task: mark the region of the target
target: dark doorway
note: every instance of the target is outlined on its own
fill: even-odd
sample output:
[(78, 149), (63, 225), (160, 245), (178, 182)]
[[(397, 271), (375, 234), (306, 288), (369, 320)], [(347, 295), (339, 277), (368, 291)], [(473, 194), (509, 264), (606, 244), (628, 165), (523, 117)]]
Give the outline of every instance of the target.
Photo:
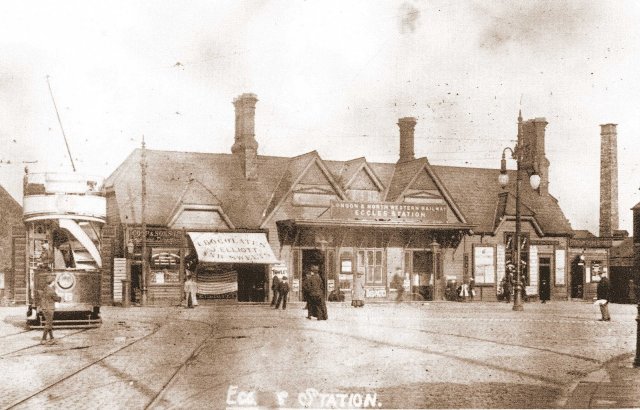
[(633, 304), (636, 303), (635, 296), (630, 290), (630, 283), (634, 278), (633, 271), (633, 267), (629, 266), (617, 266), (615, 267), (610, 267), (610, 272), (609, 276), (610, 280), (610, 301), (614, 303), (629, 303)]
[(135, 304), (141, 304), (141, 298), (142, 268), (141, 264), (131, 264), (131, 275), (130, 298), (131, 302)]
[(265, 286), (267, 282), (265, 266), (261, 264), (243, 264), (237, 265), (238, 283), (238, 302), (264, 302), (266, 297)]
[(327, 294), (327, 282), (325, 265), (324, 261), (325, 259), (324, 254), (321, 250), (315, 249), (302, 249), (302, 282), (304, 282), (305, 278), (310, 266), (315, 265), (319, 266), (319, 273), (324, 285), (325, 293), (325, 298)]
[(584, 262), (579, 258), (581, 257), (576, 257), (573, 261), (571, 267), (571, 298), (575, 298), (582, 299), (584, 294)]
[(546, 301), (551, 299), (551, 287), (550, 283), (551, 277), (551, 258), (547, 257), (540, 257), (539, 260), (539, 275), (540, 279), (539, 286), (539, 295), (541, 301)]
[(433, 281), (433, 254), (429, 251), (414, 251), (412, 263), (413, 268), (412, 277), (412, 296), (421, 300), (433, 300), (434, 292)]

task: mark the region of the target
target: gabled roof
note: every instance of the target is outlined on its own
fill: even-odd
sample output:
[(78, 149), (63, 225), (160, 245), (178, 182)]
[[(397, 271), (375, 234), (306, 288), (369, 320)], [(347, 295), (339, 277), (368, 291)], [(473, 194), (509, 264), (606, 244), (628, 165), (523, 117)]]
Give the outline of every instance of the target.
[[(306, 171), (312, 169), (315, 176), (325, 178), (329, 189), (333, 190), (339, 198), (346, 199), (344, 188), (362, 170), (370, 171), (385, 189), (383, 197), (388, 202), (398, 201), (409, 189), (421, 172), (426, 172), (462, 222), (476, 226), (473, 231), (493, 234), (497, 215), (511, 217), (515, 215), (515, 171), (510, 171), (510, 183), (504, 191), (498, 183), (499, 169), (470, 168), (430, 165), (426, 158), (400, 163), (369, 163), (363, 158), (346, 161), (324, 161), (315, 150), (292, 158), (269, 156), (257, 156), (258, 171), (256, 181), (247, 181), (244, 177), (239, 157), (229, 154), (216, 154), (147, 150), (147, 203), (146, 224), (164, 225), (178, 204), (185, 201), (217, 202), (234, 226), (240, 229), (259, 229), (275, 212), (300, 181), (304, 179)], [(123, 223), (140, 223), (141, 194), (140, 161), (141, 149), (136, 149), (105, 182), (106, 188), (114, 190)], [(571, 236), (573, 232), (555, 198), (549, 194), (541, 195), (523, 182), (521, 196), (523, 215), (532, 218), (546, 236), (562, 235)]]
[(365, 173), (380, 192), (385, 191), (385, 187), (379, 178), (364, 157), (358, 158), (343, 162), (333, 161), (325, 161), (325, 162), (334, 175), (336, 180), (345, 191), (351, 188), (355, 181), (361, 173)]
[[(266, 205), (281, 177), (282, 171), (289, 162), (290, 158), (258, 156), (257, 161), (260, 172), (256, 181), (247, 181), (244, 176), (239, 158), (231, 154), (215, 154), (188, 152), (146, 150), (147, 164), (147, 203), (145, 219), (147, 224), (164, 226), (179, 200), (186, 194), (192, 199), (199, 197), (210, 203), (213, 199), (207, 196), (204, 191), (210, 191), (219, 201), (221, 208), (236, 227), (245, 228), (259, 228)], [(114, 189), (122, 223), (141, 224), (141, 185), (140, 159), (141, 149), (136, 149), (125, 161), (105, 182), (106, 189)], [(185, 191), (185, 187), (192, 178), (200, 182), (206, 190), (195, 190), (190, 193)]]
[[(468, 223), (477, 224), (476, 232), (492, 233), (494, 229), (495, 219), (499, 202), (499, 194), (505, 191), (509, 192), (511, 196), (515, 196), (516, 170), (508, 171), (510, 183), (503, 190), (498, 182), (499, 169), (475, 168), (440, 166), (432, 166), (454, 201), (466, 217)], [(530, 187), (528, 183), (522, 183), (521, 188), (521, 204), (535, 214), (535, 219), (546, 236), (566, 235), (572, 235), (573, 231), (568, 220), (566, 219), (555, 198), (549, 194), (541, 195)], [(515, 216), (515, 208), (514, 210), (511, 216)], [(510, 211), (504, 214), (510, 215)]]
[[(516, 217), (516, 203), (517, 201), (515, 195), (509, 192), (501, 192), (498, 196), (498, 202), (494, 224), (494, 231), (496, 230), (504, 219), (510, 216)], [(527, 218), (534, 221), (535, 213), (531, 209), (521, 202), (520, 211), (521, 218)]]
[(328, 182), (340, 198), (345, 199), (346, 195), (316, 151), (310, 152), (290, 159), (280, 180), (265, 210), (263, 224), (267, 222), (295, 187), (302, 179), (310, 168), (314, 165), (318, 167)]

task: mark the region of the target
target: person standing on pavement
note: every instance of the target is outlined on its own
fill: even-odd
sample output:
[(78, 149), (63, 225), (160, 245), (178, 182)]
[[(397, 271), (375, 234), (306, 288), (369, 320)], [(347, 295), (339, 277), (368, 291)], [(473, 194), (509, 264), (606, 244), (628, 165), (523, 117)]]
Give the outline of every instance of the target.
[(629, 279), (628, 284), (628, 302), (634, 304), (636, 303), (636, 295), (637, 291), (636, 286), (633, 280), (634, 279)]
[(540, 284), (540, 300), (542, 304), (546, 303), (546, 301), (550, 300), (550, 290), (548, 280), (546, 277), (541, 279)]
[(357, 272), (354, 277), (353, 284), (352, 297), (352, 301), (351, 305), (354, 307), (363, 307), (364, 305), (365, 290), (364, 283), (364, 276), (363, 272)]
[(272, 289), (273, 295), (271, 303), (271, 306), (276, 306), (276, 303), (279, 299), (280, 279), (275, 272), (272, 279), (271, 291)]
[(404, 287), (404, 275), (402, 274), (402, 270), (398, 268), (392, 279), (391, 286), (392, 287), (397, 290), (396, 297), (396, 302), (400, 302), (403, 301)]
[(326, 304), (324, 300), (324, 288), (322, 280), (319, 275), (319, 267), (316, 265), (312, 265), (306, 279), (306, 293), (308, 300), (309, 315), (307, 317), (309, 320), (313, 315), (319, 320), (327, 320), (327, 315)]
[(41, 292), (40, 297), (41, 306), (45, 321), (41, 344), (47, 343), (47, 335), (49, 335), (50, 339), (49, 343), (54, 343), (53, 328), (53, 320), (55, 308), (55, 302), (59, 302), (63, 299), (55, 292), (55, 275), (49, 275), (46, 279), (47, 284)]
[(601, 315), (601, 321), (610, 321), (610, 317), (608, 308), (610, 287), (608, 278), (606, 276), (602, 276), (600, 282), (598, 283), (596, 291), (597, 295), (597, 299), (596, 303), (599, 304)]
[(288, 281), (286, 276), (283, 276), (282, 280), (279, 281), (279, 285), (277, 290), (278, 294), (278, 298), (274, 309), (278, 309), (282, 301), (282, 309), (285, 310), (287, 302), (288, 294), (290, 289)]
[(195, 308), (198, 304), (196, 296), (197, 292), (197, 283), (195, 282), (190, 274), (187, 274), (184, 286), (185, 297), (187, 301), (187, 308)]
[(469, 296), (472, 303), (474, 301), (475, 291), (475, 281), (473, 277), (469, 280), (468, 288)]

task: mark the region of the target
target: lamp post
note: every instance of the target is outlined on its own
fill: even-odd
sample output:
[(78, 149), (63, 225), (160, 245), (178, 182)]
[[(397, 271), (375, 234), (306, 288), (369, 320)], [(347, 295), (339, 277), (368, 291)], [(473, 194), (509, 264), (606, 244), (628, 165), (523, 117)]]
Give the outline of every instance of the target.
[[(503, 149), (501, 163), (501, 169), (498, 181), (504, 189), (509, 182), (509, 178), (506, 167), (506, 156), (505, 154), (507, 150), (511, 152), (511, 157), (517, 162), (516, 181), (516, 217), (515, 226), (516, 276), (514, 302), (513, 307), (514, 311), (523, 311), (522, 294), (522, 288), (524, 285), (521, 280), (521, 250), (520, 239), (521, 228), (520, 195), (522, 176), (521, 163), (522, 159), (521, 152), (516, 144), (515, 150), (508, 147)], [(531, 186), (534, 190), (539, 188), (540, 183), (540, 177), (533, 168), (530, 173), (530, 182)]]
[(147, 172), (146, 153), (144, 137), (143, 135), (142, 141), (141, 158), (140, 162), (141, 170), (141, 208), (142, 250), (141, 271), (142, 269), (141, 280), (141, 302), (142, 306), (147, 306), (147, 285), (148, 281), (147, 274), (147, 259), (146, 224), (146, 176)]
[(638, 268), (636, 265), (635, 280), (635, 294), (637, 305), (637, 315), (635, 320), (637, 324), (636, 329), (636, 352), (635, 359), (632, 365), (636, 368), (640, 368), (640, 272), (638, 272)]

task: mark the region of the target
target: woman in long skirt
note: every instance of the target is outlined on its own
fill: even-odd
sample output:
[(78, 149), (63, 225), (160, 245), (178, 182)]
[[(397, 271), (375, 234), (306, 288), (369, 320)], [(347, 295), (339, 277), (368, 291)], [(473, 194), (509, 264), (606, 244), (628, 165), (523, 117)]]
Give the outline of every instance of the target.
[(352, 306), (357, 307), (363, 307), (364, 305), (365, 288), (364, 287), (364, 275), (361, 271), (355, 274), (353, 282), (352, 299)]

